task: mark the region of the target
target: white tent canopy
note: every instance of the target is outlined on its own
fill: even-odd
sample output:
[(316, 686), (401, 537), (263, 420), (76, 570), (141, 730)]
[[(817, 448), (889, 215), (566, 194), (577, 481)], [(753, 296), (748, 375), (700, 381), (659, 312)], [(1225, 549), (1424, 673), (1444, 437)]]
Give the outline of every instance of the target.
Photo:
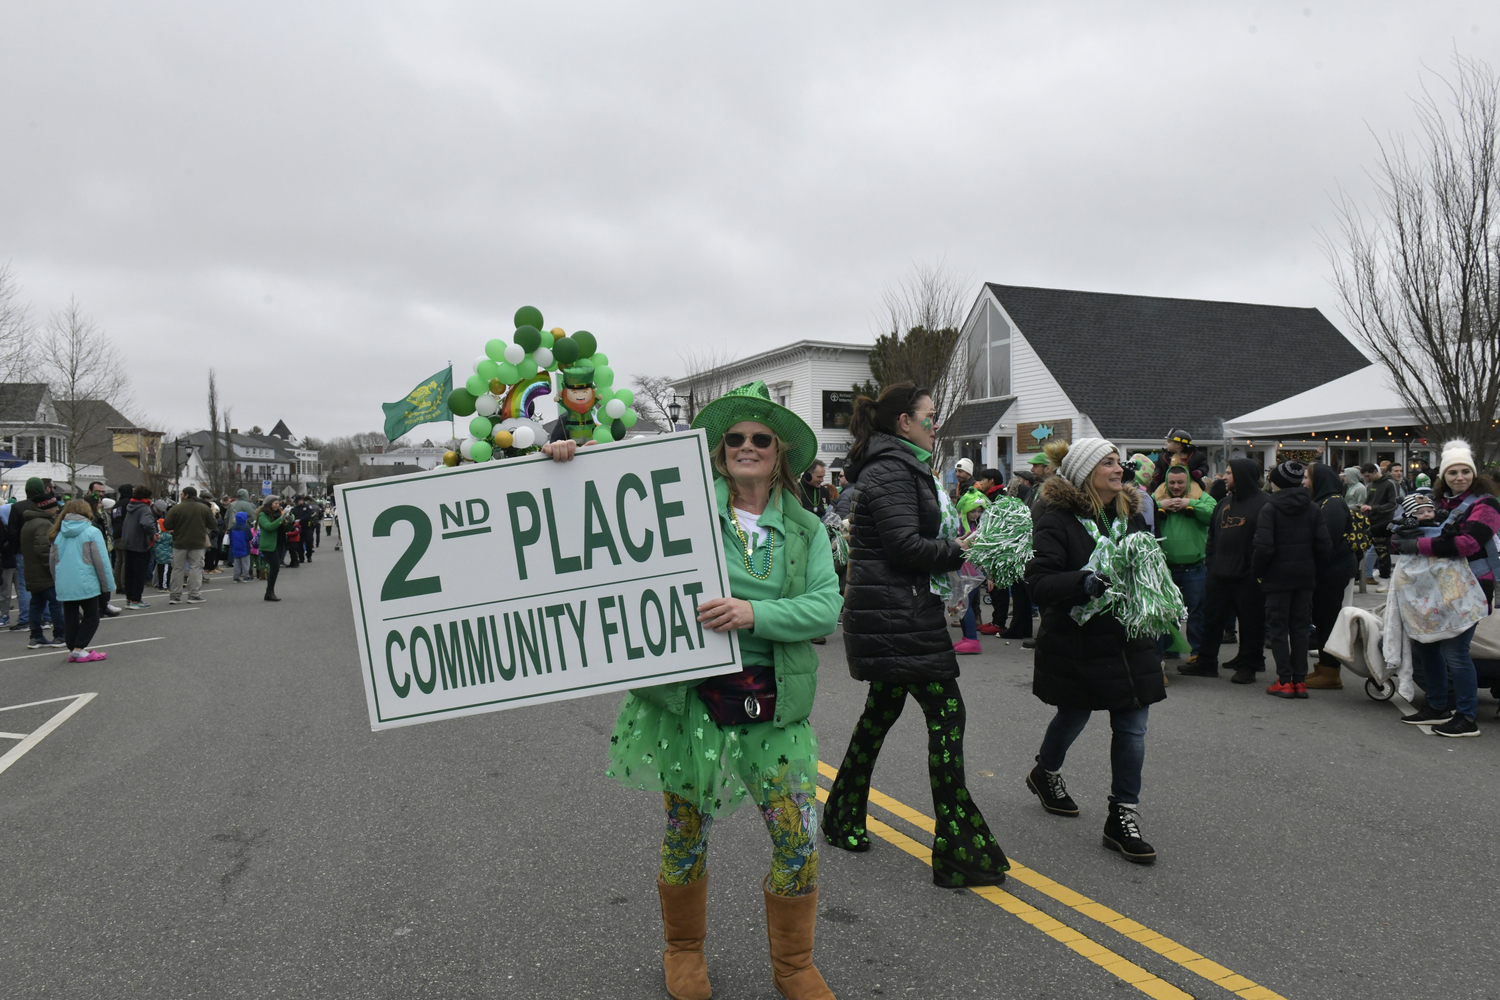
[(1314, 433), (1375, 427), (1404, 426), (1420, 423), (1389, 385), (1387, 369), (1380, 365), (1371, 365), (1322, 385), (1224, 422), (1225, 438), (1303, 437)]

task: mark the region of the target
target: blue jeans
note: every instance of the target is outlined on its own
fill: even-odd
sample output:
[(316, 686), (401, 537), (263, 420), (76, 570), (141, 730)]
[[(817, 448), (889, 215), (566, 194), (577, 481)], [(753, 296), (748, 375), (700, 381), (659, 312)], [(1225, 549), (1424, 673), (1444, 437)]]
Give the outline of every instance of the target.
[(44, 590), (30, 592), (30, 637), (35, 642), (43, 641), (43, 614), (49, 612), (53, 626), (54, 639), (64, 623), (61, 603), (57, 597), (55, 588), (50, 587)]
[[(1172, 580), (1182, 594), (1188, 613), (1185, 631), (1185, 637), (1192, 655), (1197, 655), (1201, 652), (1205, 622), (1205, 599), (1207, 574), (1206, 563), (1190, 568), (1171, 568)], [(1170, 636), (1163, 636), (1159, 641), (1159, 651), (1164, 653), (1170, 643)]]
[[(1412, 642), (1413, 660), (1425, 673), (1427, 703), (1431, 708), (1441, 710), (1452, 707), (1461, 715), (1473, 720), (1477, 715), (1477, 673), (1469, 651), (1475, 629), (1471, 626), (1467, 631), (1453, 638), (1433, 643)], [(1451, 678), (1455, 704), (1450, 704), (1449, 691), (1450, 674)]]
[(962, 633), (965, 639), (977, 639), (977, 620), (982, 600), (980, 588), (976, 588), (969, 596), (968, 607), (962, 619)]
[[(1109, 803), (1138, 804), (1142, 780), (1148, 713), (1148, 707), (1110, 711), (1110, 721), (1112, 730), (1111, 751), (1112, 782)], [(1047, 728), (1040, 750), (1039, 761), (1044, 769), (1054, 772), (1061, 770), (1069, 748), (1086, 726), (1093, 712), (1086, 709), (1060, 708)]]

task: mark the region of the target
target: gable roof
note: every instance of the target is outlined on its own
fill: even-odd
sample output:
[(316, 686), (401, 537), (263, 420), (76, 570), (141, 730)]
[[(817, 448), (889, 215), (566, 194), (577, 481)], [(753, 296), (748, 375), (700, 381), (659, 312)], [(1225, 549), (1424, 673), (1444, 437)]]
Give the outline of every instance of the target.
[(952, 417), (944, 422), (942, 429), (946, 438), (964, 438), (987, 435), (1016, 400), (1015, 395), (988, 400), (964, 402), (957, 407)]
[(13, 423), (38, 423), (38, 411), (48, 391), (48, 386), (44, 383), (0, 383), (0, 422)]
[(1202, 440), (1222, 438), (1222, 422), (1316, 387), (1369, 365), (1370, 361), (1316, 309), (986, 284), (1079, 411), (1088, 415), (1105, 437), (1156, 440), (1179, 426)]

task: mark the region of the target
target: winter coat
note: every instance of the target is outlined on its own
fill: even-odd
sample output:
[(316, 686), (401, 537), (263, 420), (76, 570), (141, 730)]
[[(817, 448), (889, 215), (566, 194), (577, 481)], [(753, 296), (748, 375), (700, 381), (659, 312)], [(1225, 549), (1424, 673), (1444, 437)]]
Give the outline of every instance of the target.
[(258, 545), (261, 553), (270, 553), (276, 551), (278, 544), (278, 532), (284, 526), (283, 515), (272, 518), (268, 512), (263, 511), (258, 516), (258, 526), (259, 530)]
[(103, 533), (89, 520), (78, 514), (67, 514), (64, 518), (60, 529), (50, 548), (49, 570), (55, 581), (57, 596), (60, 601), (80, 601), (111, 593), (115, 584)]
[(1180, 511), (1171, 511), (1160, 508), (1159, 503), (1170, 498), (1166, 483), (1159, 487), (1152, 498), (1157, 505), (1154, 528), (1168, 565), (1176, 567), (1192, 567), (1205, 561), (1209, 529), (1217, 503), (1197, 482), (1189, 480), (1188, 489), (1183, 498), (1189, 501), (1188, 509)]
[(959, 670), (941, 599), (930, 590), (930, 575), (959, 569), (964, 561), (964, 552), (955, 539), (938, 537), (941, 515), (933, 473), (896, 437), (879, 431), (871, 437), (857, 464), (846, 466), (846, 473), (861, 491), (852, 513), (844, 619), (845, 647), (850, 673), (857, 680), (902, 684), (957, 678)]
[(242, 511), (234, 513), (235, 520), (233, 528), (229, 532), (231, 554), (233, 558), (242, 558), (250, 555), (251, 534), (248, 516)]
[(1399, 488), (1393, 479), (1386, 475), (1369, 485), (1369, 491), (1365, 503), (1371, 507), (1369, 514), (1372, 532), (1385, 536), (1389, 527), (1399, 503)]
[[(779, 729), (807, 719), (815, 700), (818, 659), (810, 639), (830, 633), (837, 626), (838, 606), (837, 582), (825, 528), (816, 516), (802, 507), (799, 499), (781, 493), (779, 524), (772, 519), (762, 523), (782, 529), (785, 550), (776, 558), (785, 569), (780, 600), (752, 602), (756, 612), (754, 634), (771, 642), (777, 693), (774, 722)], [(633, 689), (631, 694), (680, 716), (685, 712), (687, 690), (700, 684), (698, 680)], [(725, 547), (734, 543), (727, 482), (715, 478), (716, 505)], [(740, 569), (730, 563), (731, 594)]]
[(237, 491), (237, 499), (229, 504), (227, 517), (232, 521), (235, 514), (243, 511), (253, 524), (258, 512), (255, 505), (249, 501), (249, 495), (247, 490), (241, 489)]
[(1487, 545), (1500, 529), (1500, 502), (1493, 496), (1481, 496), (1458, 518), (1452, 514), (1468, 496), (1467, 492), (1458, 496), (1444, 496), (1436, 499), (1439, 520), (1431, 523), (1440, 523), (1442, 530), (1437, 537), (1419, 539), (1419, 554), (1431, 556), (1472, 560), (1470, 564), (1477, 577), (1483, 580), (1492, 579), (1484, 557)]
[(1270, 497), (1259, 488), (1260, 468), (1253, 460), (1238, 458), (1229, 462), (1235, 483), (1233, 490), (1226, 493), (1216, 509), (1210, 528), (1206, 549), (1208, 569), (1211, 576), (1225, 580), (1237, 580), (1253, 576), (1252, 557), (1260, 512)]
[(1328, 561), (1332, 554), (1332, 544), (1320, 510), (1306, 487), (1298, 486), (1274, 492), (1258, 514), (1252, 566), (1263, 593), (1311, 589), (1315, 588), (1318, 564)]
[[(1042, 506), (1038, 509), (1034, 532), (1034, 556), (1026, 567), (1025, 580), (1030, 596), (1041, 608), (1042, 625), (1035, 644), (1033, 693), (1045, 703), (1060, 707), (1092, 710), (1117, 710), (1152, 704), (1167, 697), (1161, 664), (1154, 637), (1128, 639), (1123, 626), (1112, 614), (1101, 612), (1080, 626), (1069, 612), (1090, 600), (1084, 590), (1085, 566), (1096, 544), (1080, 520), (1094, 515), (1086, 495), (1061, 476), (1054, 476), (1040, 487)], [(1127, 486), (1124, 495), (1129, 505), (1128, 534), (1147, 530), (1139, 509), (1141, 498), (1137, 491)]]
[(209, 504), (199, 499), (190, 497), (169, 509), (164, 521), (164, 529), (172, 535), (174, 548), (188, 550), (206, 549), (217, 532), (217, 522)]
[(1166, 474), (1173, 464), (1187, 467), (1191, 480), (1202, 486), (1208, 478), (1208, 462), (1206, 453), (1202, 449), (1192, 448), (1178, 456), (1170, 456), (1163, 450), (1159, 460), (1155, 464), (1154, 473), (1148, 485), (1152, 492), (1165, 483)]
[(50, 566), (51, 541), (48, 537), (54, 518), (58, 511), (55, 506), (48, 510), (41, 510), (33, 506), (23, 513), (24, 525), (22, 529), (20, 543), (24, 566), (25, 587), (29, 592), (38, 592), (51, 588), (54, 584)]
[(1331, 550), (1328, 558), (1317, 563), (1316, 574), (1319, 585), (1336, 583), (1341, 586), (1355, 575), (1357, 558), (1350, 548), (1346, 536), (1350, 526), (1350, 511), (1341, 491), (1347, 485), (1330, 466), (1316, 462), (1312, 467), (1313, 498), (1320, 511), (1331, 542)]
[(26, 510), (35, 508), (35, 502), (29, 499), (25, 499), (11, 503), (9, 515), (6, 523), (5, 546), (6, 551), (11, 555), (20, 556), (22, 552), (21, 545), (21, 534), (24, 523), (24, 514)]
[(170, 565), (173, 560), (173, 534), (169, 531), (162, 531), (152, 550), (155, 562), (160, 565)]
[(834, 510), (841, 519), (847, 519), (852, 514), (853, 506), (859, 495), (859, 491), (857, 487), (851, 484), (844, 486), (834, 504)]
[(149, 552), (153, 544), (153, 537), (160, 532), (149, 501), (132, 499), (129, 504), (122, 520), (122, 540), (127, 551)]

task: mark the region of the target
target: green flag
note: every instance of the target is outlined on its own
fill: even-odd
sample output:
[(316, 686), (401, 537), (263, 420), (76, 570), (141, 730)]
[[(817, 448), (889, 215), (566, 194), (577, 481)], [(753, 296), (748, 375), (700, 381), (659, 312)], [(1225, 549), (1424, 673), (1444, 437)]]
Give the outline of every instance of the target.
[(382, 404), (386, 419), (385, 430), (388, 440), (395, 440), (414, 427), (422, 424), (448, 420), (452, 417), (447, 404), (447, 398), (452, 390), (452, 370), (450, 366), (424, 380), (409, 392), (405, 398), (397, 402)]

